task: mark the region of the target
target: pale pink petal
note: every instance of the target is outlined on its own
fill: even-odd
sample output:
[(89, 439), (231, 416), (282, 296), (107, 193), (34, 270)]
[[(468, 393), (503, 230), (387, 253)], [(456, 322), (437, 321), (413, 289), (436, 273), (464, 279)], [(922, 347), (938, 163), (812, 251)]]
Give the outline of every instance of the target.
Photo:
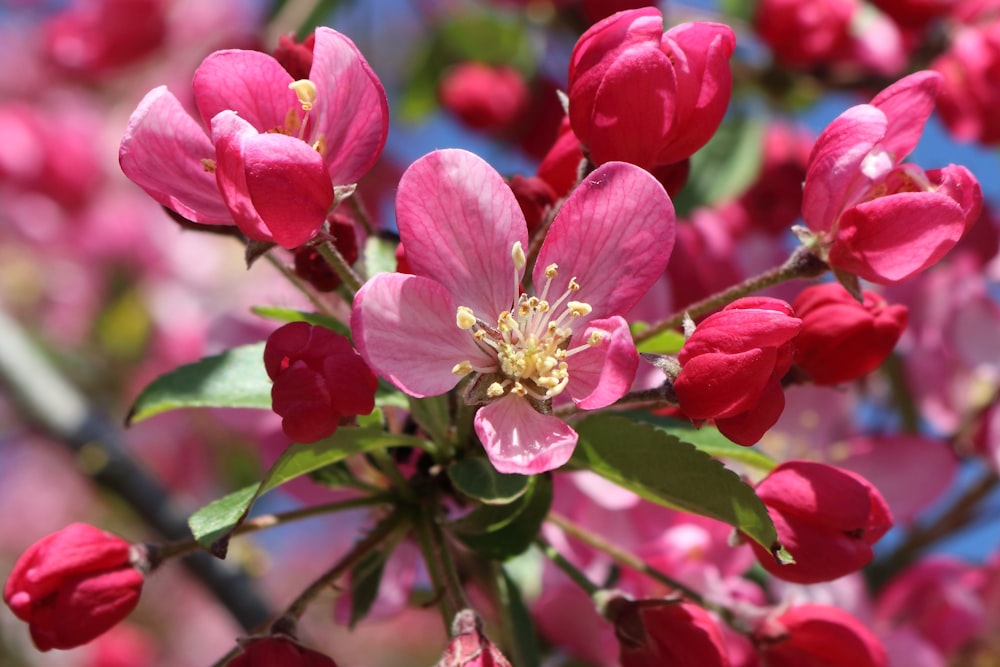
[(156, 201), (192, 221), (209, 224), (232, 224), (233, 220), (223, 201), (214, 176), (201, 160), (215, 160), (215, 149), (205, 131), (182, 107), (179, 101), (163, 85), (146, 94), (131, 116), (119, 149), (119, 159), (121, 167), (126, 176), (141, 187)]
[(510, 308), (515, 297), (515, 274), (511, 251), (516, 241), (527, 251), (527, 230), (524, 217), (511, 190), (496, 171), (481, 158), (465, 150), (449, 149), (431, 152), (414, 162), (400, 178), (396, 201), (397, 223), (409, 265), (415, 274), (429, 277), (444, 285), (457, 304), (471, 308), (479, 316), (491, 321), (502, 311)]
[(354, 344), (365, 360), (375, 371), (409, 394), (416, 397), (439, 395), (453, 388), (462, 377), (451, 372), (456, 364), (468, 360), (475, 366), (488, 367), (497, 361), (478, 348), (469, 333), (458, 328), (455, 320), (457, 306), (443, 287), (431, 280), (418, 276), (385, 273), (376, 275), (363, 286), (354, 299), (351, 321)]
[(309, 79), (317, 86), (317, 98), (310, 113), (310, 120), (317, 124), (309, 131), (314, 141), (322, 136), (325, 142), (325, 157), (331, 181), (338, 185), (354, 183), (372, 167), (382, 151), (388, 133), (388, 108), (385, 92), (379, 80), (351, 40), (329, 28), (321, 27), (315, 30), (314, 57)]
[(925, 70), (914, 73), (899, 80), (882, 91), (870, 103), (883, 112), (888, 120), (888, 124), (882, 146), (893, 155), (896, 162), (903, 160), (916, 147), (928, 119), (934, 109), (935, 100), (944, 78), (937, 72)]
[(213, 120), (212, 129), (218, 156), (216, 175), (220, 190), (237, 223), (248, 236), (261, 240), (272, 240), (286, 248), (298, 247), (312, 238), (324, 223), (326, 215), (333, 202), (333, 189), (320, 155), (306, 143), (295, 138), (279, 134), (260, 134), (248, 123), (232, 111), (224, 111)]
[(475, 416), (474, 424), (476, 432), (496, 470), (502, 473), (537, 474), (560, 467), (569, 460), (578, 439), (576, 432), (567, 424), (557, 417), (539, 414), (524, 398), (513, 395), (509, 395), (480, 409)]
[(847, 110), (827, 126), (817, 140), (810, 157), (803, 193), (802, 216), (807, 226), (814, 232), (825, 232), (830, 230), (841, 212), (868, 188), (869, 180), (861, 173), (861, 165), (872, 150), (884, 138), (888, 122), (881, 111), (869, 105), (858, 105)]
[(574, 335), (571, 347), (585, 344), (593, 332), (600, 332), (603, 337), (602, 343), (574, 355), (568, 360), (570, 377), (566, 390), (580, 408), (588, 410), (602, 408), (612, 404), (628, 391), (634, 379), (638, 366), (638, 355), (627, 322), (619, 316), (603, 320), (593, 320), (581, 334)]
[(297, 95), (287, 87), (292, 81), (291, 75), (272, 57), (262, 52), (233, 49), (218, 51), (208, 56), (194, 73), (193, 87), (198, 109), (206, 126), (210, 125), (216, 115), (225, 110), (234, 110), (261, 133), (284, 126), (289, 112), (301, 113)]
[(579, 318), (574, 326), (578, 331), (588, 320), (626, 314), (663, 273), (673, 247), (675, 234), (675, 215), (673, 206), (663, 187), (646, 171), (628, 163), (612, 162), (601, 166), (584, 179), (563, 204), (542, 246), (534, 270), (534, 284), (537, 293), (545, 284), (544, 270), (550, 263), (558, 264), (558, 273), (549, 290), (549, 299), (554, 300), (566, 290), (571, 279), (575, 277), (581, 288), (570, 298), (592, 305), (591, 316)]
[(837, 237), (830, 249), (829, 262), (833, 265), (874, 283), (889, 284), (899, 282), (929, 267), (952, 248), (964, 232), (966, 221), (962, 208), (954, 199), (942, 194), (930, 192), (904, 192), (875, 199), (852, 208), (843, 215)]

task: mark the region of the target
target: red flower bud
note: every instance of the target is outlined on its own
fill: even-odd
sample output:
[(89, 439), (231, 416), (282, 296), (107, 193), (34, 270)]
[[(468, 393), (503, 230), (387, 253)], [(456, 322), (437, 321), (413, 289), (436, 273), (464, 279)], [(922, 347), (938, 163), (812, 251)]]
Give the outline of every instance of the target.
[(771, 667), (885, 667), (888, 663), (886, 652), (876, 636), (854, 617), (839, 608), (817, 604), (807, 604), (790, 608), (777, 618), (768, 621), (753, 634), (764, 665)]
[(264, 352), (264, 364), (272, 384), (272, 409), (283, 418), (282, 427), (286, 435), (295, 442), (312, 442), (329, 436), (335, 431), (342, 417), (370, 413), (373, 409), (377, 378), (354, 349), (347, 338), (328, 329), (303, 322), (292, 322), (273, 332), (268, 339)]
[(276, 634), (263, 637), (255, 637), (240, 641), (242, 652), (227, 665), (232, 667), (337, 667), (336, 663), (328, 656), (303, 646), (290, 636)]
[(130, 543), (87, 524), (75, 523), (36, 542), (17, 561), (4, 589), (4, 599), (15, 615), (29, 624), (32, 639), (39, 650), (68, 649), (88, 643), (108, 630), (128, 616), (138, 603), (143, 581), (143, 574), (135, 568)]
[(529, 234), (533, 233), (539, 226), (558, 198), (555, 192), (546, 181), (537, 176), (529, 177), (516, 175), (508, 180), (508, 184), (513, 192), (521, 210), (525, 217)]
[(681, 409), (692, 420), (714, 419), (719, 430), (731, 440), (741, 445), (752, 445), (776, 422), (784, 406), (784, 397), (779, 378), (790, 368), (793, 351), (791, 343), (801, 328), (801, 321), (792, 315), (791, 306), (777, 299), (761, 297), (740, 299), (702, 321), (685, 343), (678, 356), (682, 369), (673, 386)]
[(315, 33), (310, 33), (303, 41), (297, 42), (294, 34), (280, 35), (278, 47), (274, 51), (274, 57), (295, 80), (308, 79), (313, 62), (313, 52), (315, 44)]
[(795, 362), (807, 372), (816, 385), (832, 385), (850, 381), (866, 375), (880, 365), (891, 353), (906, 326), (909, 311), (904, 305), (890, 305), (878, 295), (869, 291), (864, 292), (864, 303), (859, 303), (838, 282), (807, 287), (795, 300), (793, 306), (797, 316), (802, 319), (802, 330), (796, 340)]
[(455, 66), (446, 73), (439, 86), (439, 95), (442, 106), (454, 114), (469, 128), (487, 130), (505, 130), (511, 128), (528, 108), (530, 97), (529, 89), (520, 73), (511, 67), (490, 65), (476, 62), (467, 62)]
[(888, 505), (878, 490), (859, 474), (819, 462), (797, 460), (782, 463), (757, 485), (756, 492), (768, 509), (777, 531), (779, 541), (795, 560), (795, 564), (779, 564), (771, 554), (753, 541), (751, 545), (763, 567), (779, 579), (805, 584), (833, 580), (864, 567), (873, 559), (872, 546), (892, 527), (892, 517)]
[(510, 663), (484, 634), (480, 618), (471, 609), (465, 609), (456, 614), (452, 624), (452, 638), (441, 659), (435, 667), (511, 667)]
[(614, 624), (616, 636), (619, 642), (621, 667), (703, 667), (709, 665), (716, 667), (729, 667), (730, 662), (722, 632), (711, 615), (699, 605), (679, 600), (648, 600), (634, 601), (618, 598), (608, 603), (607, 614)]

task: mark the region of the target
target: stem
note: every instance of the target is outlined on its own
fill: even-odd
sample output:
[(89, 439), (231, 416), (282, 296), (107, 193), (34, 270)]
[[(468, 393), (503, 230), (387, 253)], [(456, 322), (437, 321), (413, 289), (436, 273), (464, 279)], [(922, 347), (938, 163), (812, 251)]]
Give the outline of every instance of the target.
[(707, 602), (702, 595), (680, 582), (659, 570), (650, 566), (638, 557), (611, 544), (601, 537), (589, 532), (558, 513), (550, 512), (547, 517), (548, 521), (576, 539), (593, 548), (607, 555), (617, 563), (641, 573), (669, 587), (678, 591), (701, 606), (715, 608), (715, 606)]
[(346, 287), (352, 297), (361, 287), (362, 281), (359, 277), (336, 248), (332, 242), (325, 241), (315, 246), (319, 253), (342, 280), (342, 284)]
[[(275, 514), (262, 515), (245, 521), (233, 531), (233, 535), (243, 535), (323, 514), (379, 504), (393, 502), (386, 496), (369, 496), (324, 504)], [(152, 545), (151, 552), (156, 565), (170, 558), (181, 557), (203, 549), (202, 545), (195, 539), (186, 539), (159, 545)]]
[(321, 300), (310, 287), (281, 261), (270, 252), (265, 254), (265, 258), (273, 266), (297, 289), (304, 294), (312, 305), (322, 314), (333, 317), (334, 315), (326, 303)]
[(369, 453), (375, 465), (382, 474), (386, 476), (391, 484), (401, 496), (410, 501), (415, 500), (411, 484), (406, 479), (402, 474), (395, 462), (389, 455), (385, 448), (373, 450)]
[(468, 607), (457, 570), (443, 533), (437, 522), (435, 513), (431, 508), (435, 506), (429, 501), (422, 507), (416, 509), (419, 513), (415, 524), (416, 532), (424, 559), (436, 596), (440, 595), (440, 607), (446, 630), (450, 630), (452, 621), (458, 612)]
[(693, 319), (717, 309), (739, 298), (763, 289), (797, 278), (808, 278), (817, 277), (829, 270), (829, 266), (804, 246), (799, 246), (783, 264), (750, 278), (723, 291), (703, 299), (672, 315), (634, 336), (634, 340), (637, 344), (653, 337), (663, 331), (680, 327), (686, 316)]
[(574, 565), (560, 553), (549, 543), (544, 538), (538, 537), (535, 542), (544, 555), (569, 577), (572, 581), (582, 588), (588, 595), (592, 596), (601, 589), (589, 579)]

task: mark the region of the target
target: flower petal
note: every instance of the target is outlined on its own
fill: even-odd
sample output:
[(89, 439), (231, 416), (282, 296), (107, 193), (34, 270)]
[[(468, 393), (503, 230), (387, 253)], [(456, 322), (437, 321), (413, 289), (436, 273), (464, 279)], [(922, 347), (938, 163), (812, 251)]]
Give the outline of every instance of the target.
[(584, 344), (593, 332), (600, 332), (603, 336), (603, 342), (570, 357), (569, 366), (570, 378), (566, 390), (580, 408), (591, 410), (605, 407), (622, 397), (629, 389), (635, 377), (639, 359), (628, 324), (623, 317), (617, 316), (609, 319), (592, 321), (579, 337), (574, 337), (574, 345)]
[(205, 169), (202, 159), (215, 159), (215, 149), (205, 131), (183, 108), (175, 96), (163, 85), (152, 90), (145, 96), (131, 116), (119, 149), (119, 161), (125, 175), (142, 188), (156, 201), (192, 221), (209, 224), (232, 224), (233, 220), (223, 201), (213, 174)]
[(767, 384), (761, 392), (758, 401), (751, 407), (744, 412), (728, 417), (716, 419), (715, 424), (721, 433), (730, 440), (740, 445), (751, 446), (757, 443), (763, 436), (779, 419), (784, 409), (785, 399), (780, 381), (776, 375), (772, 374)]
[(210, 126), (214, 117), (224, 110), (234, 110), (259, 132), (266, 132), (285, 125), (289, 112), (299, 113), (300, 106), (296, 94), (287, 87), (292, 81), (292, 77), (273, 57), (258, 51), (232, 49), (219, 51), (208, 56), (197, 69), (194, 76), (193, 85), (197, 106), (206, 126)]
[(317, 97), (309, 118), (317, 124), (311, 134), (314, 140), (322, 136), (325, 142), (325, 155), (331, 181), (338, 185), (355, 183), (372, 167), (382, 151), (388, 133), (388, 107), (385, 93), (381, 83), (352, 41), (345, 36), (328, 28), (316, 28), (313, 62), (309, 78), (317, 86)]
[(914, 73), (901, 79), (883, 90), (871, 101), (871, 105), (882, 111), (888, 120), (888, 125), (885, 137), (882, 142), (883, 147), (892, 154), (896, 162), (902, 161), (916, 147), (928, 119), (934, 109), (935, 100), (943, 82), (943, 77), (935, 71), (926, 70)]
[(414, 162), (401, 177), (397, 193), (397, 223), (409, 264), (414, 273), (434, 279), (446, 288), (457, 304), (471, 308), (478, 316), (493, 319), (501, 312), (510, 308), (515, 298), (515, 275), (511, 253), (514, 242), (519, 242), (527, 250), (527, 230), (524, 217), (511, 190), (496, 171), (481, 158), (465, 150), (449, 149), (431, 152)]
[(558, 213), (541, 248), (534, 270), (534, 284), (538, 290), (545, 284), (544, 269), (551, 263), (558, 264), (558, 275), (552, 282), (549, 293), (553, 300), (566, 291), (570, 280), (575, 277), (582, 288), (573, 297), (589, 304), (593, 309), (591, 316), (578, 318), (574, 327), (578, 332), (590, 319), (626, 314), (663, 273), (673, 247), (675, 234), (675, 215), (673, 206), (663, 187), (646, 171), (628, 163), (612, 162), (601, 166), (592, 173), (572, 192)]
[(560, 467), (570, 459), (578, 438), (575, 431), (559, 418), (538, 413), (525, 399), (514, 395), (509, 395), (482, 408), (477, 412), (474, 422), (476, 432), (496, 470), (502, 473), (537, 474)]
[(418, 276), (385, 273), (377, 275), (364, 285), (355, 297), (351, 321), (354, 342), (358, 350), (371, 367), (406, 393), (416, 397), (439, 395), (453, 388), (462, 377), (451, 372), (456, 364), (469, 359), (474, 366), (486, 367), (497, 362), (477, 347), (469, 333), (458, 328), (455, 321), (457, 307), (445, 288), (429, 279)]

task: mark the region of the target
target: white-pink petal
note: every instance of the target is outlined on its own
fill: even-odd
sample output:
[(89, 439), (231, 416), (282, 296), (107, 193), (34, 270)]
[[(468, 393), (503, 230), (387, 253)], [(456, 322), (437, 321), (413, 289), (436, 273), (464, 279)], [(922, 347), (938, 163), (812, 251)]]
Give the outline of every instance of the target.
[(547, 265), (558, 264), (558, 273), (549, 292), (550, 298), (555, 298), (566, 290), (571, 279), (575, 278), (582, 288), (571, 298), (588, 303), (593, 309), (591, 315), (577, 320), (574, 328), (582, 328), (590, 318), (600, 318), (624, 314), (633, 307), (663, 273), (674, 245), (675, 231), (675, 214), (672, 202), (660, 183), (646, 171), (628, 163), (610, 162), (596, 168), (569, 196), (558, 213), (540, 250), (533, 274), (536, 291), (545, 284), (544, 272)]
[(409, 265), (415, 274), (431, 278), (444, 286), (458, 305), (470, 307), (479, 316), (491, 319), (510, 308), (515, 298), (515, 279), (511, 250), (516, 241), (527, 251), (527, 230), (524, 217), (511, 190), (496, 171), (481, 158), (465, 150), (447, 149), (432, 152), (415, 161), (401, 177), (396, 197), (397, 223)]
[(639, 358), (627, 323), (620, 315), (608, 319), (592, 321), (583, 332), (574, 336), (572, 346), (581, 345), (595, 332), (600, 332), (604, 339), (600, 345), (589, 348), (572, 356), (568, 361), (570, 378), (566, 391), (581, 409), (599, 409), (612, 404), (624, 395), (630, 388), (637, 372)]
[(258, 51), (232, 49), (214, 52), (207, 57), (195, 72), (193, 86), (198, 109), (206, 126), (210, 125), (216, 115), (225, 110), (233, 110), (260, 132), (269, 131), (279, 127), (284, 128), (289, 111), (301, 113), (297, 95), (287, 87), (292, 81), (292, 77), (273, 57)]
[(557, 417), (539, 414), (524, 398), (513, 395), (509, 395), (483, 407), (476, 414), (474, 424), (476, 432), (493, 466), (501, 473), (537, 474), (560, 467), (569, 460), (578, 440), (576, 432), (567, 424)]
[(119, 161), (124, 174), (139, 186), (156, 201), (192, 221), (207, 224), (232, 224), (233, 220), (221, 197), (214, 174), (207, 170), (202, 160), (215, 160), (215, 149), (205, 131), (164, 85), (152, 90), (145, 96), (131, 116), (119, 149)]
[(407, 394), (417, 397), (440, 395), (452, 389), (462, 377), (451, 372), (455, 365), (468, 360), (475, 366), (487, 367), (497, 361), (478, 348), (469, 332), (459, 329), (455, 320), (457, 307), (444, 287), (425, 277), (391, 273), (378, 274), (364, 285), (354, 299), (351, 322), (354, 345), (373, 369)]

